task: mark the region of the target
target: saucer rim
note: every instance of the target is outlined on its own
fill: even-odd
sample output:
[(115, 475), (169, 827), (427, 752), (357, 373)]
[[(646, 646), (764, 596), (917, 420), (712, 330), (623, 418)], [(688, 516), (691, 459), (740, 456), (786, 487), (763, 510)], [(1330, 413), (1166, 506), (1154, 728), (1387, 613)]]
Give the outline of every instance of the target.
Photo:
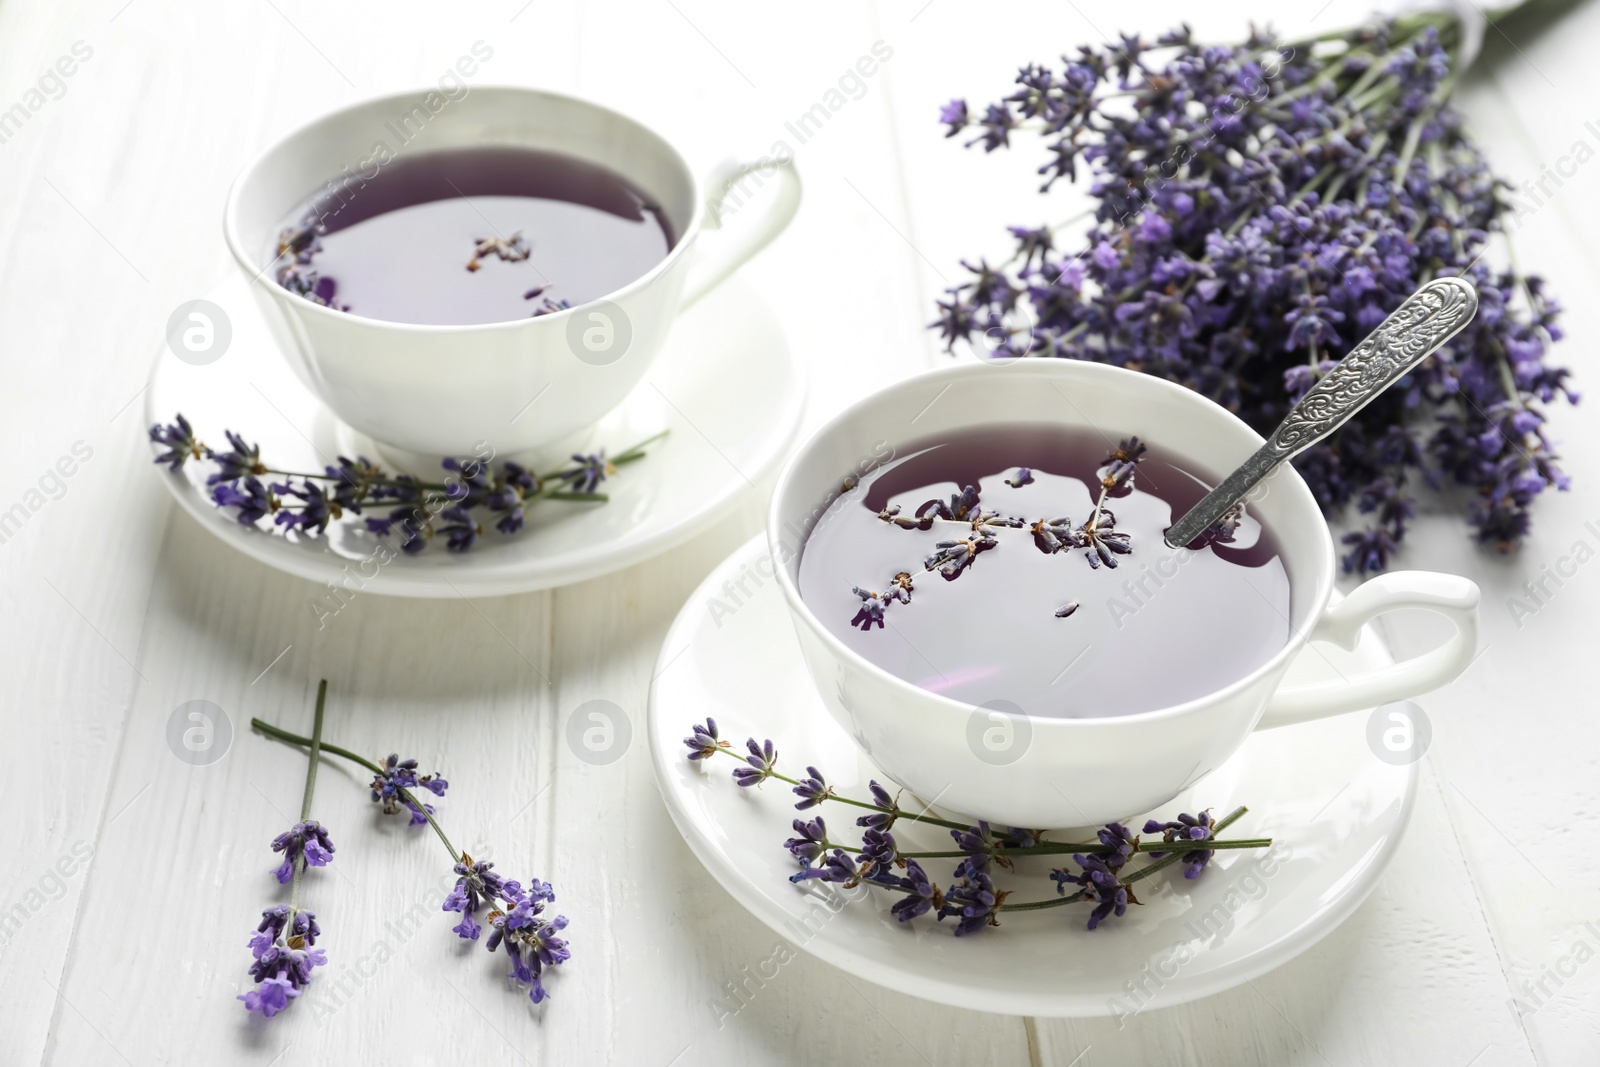
[[(683, 632), (699, 625), (692, 607), (700, 604), (726, 572), (759, 555), (767, 540), (764, 530), (727, 556), (692, 593), (666, 633), (655, 664), (647, 704), (646, 731), (659, 792), (676, 829), (702, 866), (734, 901), (778, 935), (788, 938), (791, 916), (757, 888), (742, 894), (734, 889), (750, 883), (736, 865), (714, 848), (672, 784), (668, 761), (680, 755), (663, 741), (659, 687), (668, 666), (692, 645)], [(1252, 981), (1284, 965), (1316, 945), (1348, 919), (1367, 900), (1398, 851), (1413, 814), (1420, 786), (1420, 759), (1408, 765), (1398, 811), (1388, 820), (1393, 826), (1378, 850), (1336, 899), (1308, 912), (1285, 933), (1249, 951), (1245, 957), (1189, 979), (1154, 1007), (1172, 1007), (1212, 996)], [(948, 1006), (1007, 1015), (1048, 1018), (1115, 1017), (1107, 1001), (1116, 995), (1114, 989), (1101, 995), (996, 991), (982, 984), (964, 983), (915, 969), (878, 955), (855, 951), (848, 942), (812, 936), (798, 947), (832, 966), (886, 988)], [(1383, 660), (1393, 660), (1383, 635), (1370, 625), (1364, 628), (1371, 638), (1371, 653)], [(1344, 596), (1335, 588), (1328, 603), (1337, 604)]]
[[(780, 317), (765, 298), (735, 276), (726, 280), (703, 304), (731, 295), (761, 306), (782, 343), (778, 346), (794, 386), (783, 391), (788, 398), (776, 419), (764, 419), (762, 424), (775, 428), (749, 473), (736, 468), (720, 492), (706, 504), (621, 555), (592, 550), (557, 572), (547, 558), (486, 562), (470, 553), (456, 554), (460, 567), (407, 571), (385, 569), (385, 581), (370, 583), (362, 592), (403, 599), (442, 599), (507, 596), (567, 587), (643, 563), (686, 543), (699, 527), (728, 513), (752, 487), (772, 475), (792, 450), (802, 424), (810, 389), (809, 368), (793, 349)], [(216, 507), (183, 473), (163, 469), (155, 472), (177, 503), (204, 528), (233, 549), (280, 572), (312, 582), (338, 581), (353, 560), (333, 552), (324, 542), (315, 555), (284, 541), (275, 531), (238, 524)], [(142, 405), (146, 427), (165, 421), (154, 410), (157, 382), (172, 355), (164, 345), (158, 347), (147, 376)], [(268, 343), (269, 358), (279, 360), (295, 383), (340, 429), (351, 430), (299, 377), (274, 341)], [(671, 335), (654, 365), (613, 411), (623, 409), (652, 384), (654, 372), (673, 357)], [(233, 273), (206, 292), (208, 300), (235, 284), (244, 284), (243, 296), (254, 302), (249, 280)], [(535, 577), (526, 577), (530, 562), (539, 570)], [(686, 352), (678, 358), (699, 358), (696, 352)], [(152, 455), (160, 449), (151, 441)]]

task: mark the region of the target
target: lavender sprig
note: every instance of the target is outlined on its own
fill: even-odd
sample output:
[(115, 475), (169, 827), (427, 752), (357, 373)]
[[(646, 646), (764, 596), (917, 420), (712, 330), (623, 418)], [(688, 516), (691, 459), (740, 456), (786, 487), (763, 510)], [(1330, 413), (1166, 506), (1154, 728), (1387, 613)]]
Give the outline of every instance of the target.
[(443, 459), (444, 481), (428, 483), (408, 474), (391, 475), (365, 457), (341, 457), (321, 473), (292, 471), (268, 466), (258, 449), (232, 430), (224, 431), (232, 448), (220, 452), (203, 444), (180, 412), (172, 424), (155, 424), (147, 431), (151, 441), (165, 448), (154, 460), (177, 472), (190, 460), (210, 460), (216, 467), (206, 478), (212, 501), (218, 508), (233, 508), (239, 524), (254, 527), (270, 517), (272, 527), (308, 535), (322, 535), (331, 523), (373, 508), (384, 513), (365, 517), (366, 530), (380, 538), (399, 537), (399, 549), (411, 555), (441, 537), (450, 551), (469, 551), (485, 534), (476, 512), (488, 511), (498, 532), (508, 536), (524, 529), (527, 509), (540, 501), (605, 503), (610, 497), (597, 489), (623, 466), (644, 458), (649, 447), (667, 435), (665, 430), (609, 459), (604, 448), (592, 454), (572, 454), (571, 465), (542, 476), (513, 461), (503, 461), (495, 471), (482, 458)]
[[(904, 810), (879, 782), (869, 782), (871, 802), (840, 796), (812, 766), (803, 780), (789, 777), (776, 770), (777, 754), (773, 741), (747, 740), (745, 757), (719, 738), (716, 721), (708, 719), (684, 739), (689, 761), (703, 761), (722, 752), (744, 763), (732, 772), (739, 786), (758, 786), (769, 778), (789, 783), (800, 800), (794, 807), (802, 811), (832, 801), (869, 810), (855, 821), (863, 830), (861, 846), (851, 846), (832, 839), (823, 816), (792, 820), (793, 835), (783, 843), (800, 868), (789, 880), (797, 884), (818, 880), (851, 888), (868, 883), (903, 894), (890, 905), (889, 912), (902, 923), (931, 912), (939, 919), (953, 918), (955, 936), (966, 936), (998, 924), (1002, 912), (1043, 910), (1083, 901), (1094, 904), (1086, 926), (1093, 931), (1108, 916), (1122, 917), (1129, 905), (1139, 903), (1129, 886), (1183, 860), (1186, 879), (1198, 878), (1216, 850), (1270, 848), (1272, 838), (1219, 839), (1216, 835), (1247, 812), (1243, 806), (1219, 821), (1208, 814), (1180, 814), (1176, 823), (1147, 822), (1145, 833), (1164, 832), (1160, 840), (1143, 841), (1120, 823), (1107, 824), (1090, 843), (1045, 841), (1046, 831), (992, 826), (986, 822), (970, 825)], [(1049, 876), (1057, 883), (1057, 897), (1031, 902), (1008, 902), (1011, 891), (995, 886), (990, 864), (1010, 870), (1016, 857), (1069, 854), (1078, 869), (1056, 868)], [(947, 827), (957, 848), (950, 850), (905, 851), (899, 847), (889, 829), (899, 820)], [(920, 861), (936, 858), (959, 858), (952, 882), (942, 887), (928, 876)], [(1146, 852), (1152, 861), (1136, 870), (1126, 871), (1130, 859)], [(1174, 848), (1174, 842), (1203, 842), (1205, 850)]]
[[(1448, 102), (1462, 63), (1460, 20), (1442, 10), (1416, 11), (1363, 28), (1285, 42), (1259, 32), (1235, 46), (1201, 45), (1186, 26), (1152, 41), (1131, 35), (1103, 48), (1081, 47), (1055, 67), (1027, 64), (1008, 97), (981, 109), (953, 100), (938, 114), (948, 133), (989, 151), (1011, 146), (1014, 131), (1035, 130), (1045, 143), (1042, 192), (1085, 171), (1094, 205), (1089, 223), (1011, 227), (1014, 250), (1005, 263), (964, 262), (971, 277), (946, 291), (934, 323), (950, 347), (978, 336), (1002, 338), (994, 355), (1088, 359), (1155, 374), (1203, 393), (1266, 435), (1324, 374), (1422, 283), (1439, 276), (1465, 276), (1480, 293), (1481, 312), (1457, 338), (1294, 463), (1329, 517), (1354, 507), (1367, 521), (1343, 535), (1345, 569), (1365, 573), (1386, 568), (1410, 527), (1418, 487), (1464, 486), (1465, 518), (1479, 544), (1511, 552), (1528, 532), (1534, 499), (1571, 485), (1547, 432), (1544, 405), (1578, 399), (1566, 369), (1546, 364), (1561, 309), (1538, 278), (1517, 270), (1507, 231), (1544, 200), (1497, 177)], [(1494, 267), (1486, 254), (1491, 233), (1506, 234), (1507, 268)], [(1060, 240), (1076, 228), (1082, 243)]]
[(286, 1008), (311, 981), (313, 968), (327, 964), (325, 950), (313, 947), (321, 931), (312, 912), (298, 907), (302, 876), (308, 866), (326, 866), (335, 849), (324, 827), (309, 818), (322, 749), (322, 732), (327, 689), (326, 679), (319, 684), (312, 735), (308, 742), (308, 761), (299, 822), (272, 842), (273, 851), (284, 853), (284, 863), (274, 872), (279, 883), (291, 883), (289, 904), (268, 907), (257, 930), (248, 941), (254, 961), (248, 970), (257, 986), (236, 998), (250, 1011), (271, 1018)]
[[(434, 807), (419, 800), (411, 790), (420, 786), (442, 797), (449, 783), (435, 775), (415, 776), (417, 761), (390, 756), (381, 764), (334, 744), (320, 743), (320, 750), (362, 766), (374, 774), (371, 793), (386, 811), (410, 810), (414, 826), (420, 820), (432, 827), (451, 858), (457, 882), (442, 904), (442, 910), (462, 915), (451, 931), (463, 940), (477, 941), (486, 923), (492, 930), (484, 945), (492, 953), (503, 947), (511, 963), (510, 977), (528, 986), (530, 999), (537, 1005), (549, 997), (541, 981), (545, 968), (559, 965), (571, 958), (567, 942), (559, 935), (569, 923), (564, 915), (545, 916), (543, 907), (554, 900), (554, 888), (539, 879), (532, 879), (527, 886), (494, 873), (493, 864), (456, 850), (435, 816)], [(251, 727), (265, 735), (291, 744), (306, 745), (309, 740), (253, 717)]]

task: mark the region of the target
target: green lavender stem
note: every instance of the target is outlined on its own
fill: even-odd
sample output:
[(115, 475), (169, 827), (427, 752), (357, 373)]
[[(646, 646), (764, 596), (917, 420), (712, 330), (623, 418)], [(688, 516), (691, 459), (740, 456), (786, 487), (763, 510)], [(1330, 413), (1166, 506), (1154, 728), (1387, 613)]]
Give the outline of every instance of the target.
[[(310, 816), (322, 746), (322, 733), (328, 682), (323, 678), (319, 684), (314, 716), (313, 735), (309, 742), (309, 756), (299, 822), (305, 823)], [(307, 865), (303, 850), (293, 868), (290, 894), (288, 923), (285, 928), (288, 936), (293, 936), (294, 922), (302, 877)]]
[[(1190, 842), (1159, 839), (1139, 842), (1132, 851), (1138, 853), (1178, 851), (1251, 849), (1271, 847), (1273, 838), (1228, 839), (1224, 840), (1209, 838)], [(1093, 852), (1097, 854), (1109, 854), (1119, 850), (1101, 843), (1045, 842), (1035, 846), (1015, 847), (996, 845), (987, 853), (996, 859), (1043, 855), (1056, 855)], [(902, 851), (897, 854), (905, 858), (962, 858), (971, 855), (969, 851), (955, 850), (936, 851)], [(829, 841), (828, 847), (856, 853), (863, 852), (861, 848), (836, 845)]]
[[(384, 477), (363, 479), (368, 485), (419, 490), (447, 491), (452, 487), (445, 483), (431, 483), (414, 480)], [(662, 430), (607, 461), (614, 466), (622, 466), (644, 457), (649, 446), (669, 435), (670, 430)], [(331, 475), (325, 472), (317, 473), (293, 471), (275, 468), (261, 468), (259, 473), (310, 480), (333, 481), (347, 480), (344, 475)], [(544, 498), (559, 499), (607, 499), (604, 494), (575, 494), (563, 496), (558, 488), (531, 494), (523, 499), (528, 500)], [(584, 473), (582, 468), (572, 468), (547, 475), (539, 481), (564, 482), (576, 479)]]
[[(320, 751), (346, 759), (370, 770), (375, 774), (384, 774), (383, 767), (349, 750), (330, 743), (323, 743), (319, 737), (308, 738), (289, 732), (257, 718), (251, 718), (251, 727), (264, 735), (289, 743), (304, 746), (316, 745)], [(439, 824), (424, 804), (407, 789), (397, 786), (397, 791), (401, 798), (423, 815), (443, 843), (453, 860), (460, 862), (461, 854), (456, 850)], [(316, 725), (320, 727), (320, 714)]]
[[(1021, 856), (1084, 853), (1105, 855), (1119, 850), (1097, 840), (1090, 842), (1043, 842), (1035, 846), (1017, 847), (994, 843), (988, 851), (996, 859)], [(1194, 847), (1184, 849), (1184, 843), (1156, 840), (1140, 842), (1133, 851), (1140, 853), (1178, 849), (1179, 851), (1245, 849), (1270, 847), (1274, 840), (1270, 838), (1219, 840), (1213, 839), (1192, 843)], [(915, 821), (962, 831), (974, 829), (972, 825), (925, 815), (919, 815), (838, 795), (830, 791), (826, 799), (886, 814), (894, 814), (897, 820)], [(971, 853), (960, 850), (900, 852), (900, 856), (908, 858), (963, 858)], [(1241, 808), (1213, 827), (1214, 835), (1242, 815), (1248, 809)], [(794, 786), (800, 782), (774, 770), (769, 770), (769, 776)], [(827, 847), (855, 853), (863, 851), (858, 847), (838, 845), (828, 841)], [(729, 748), (716, 749), (743, 762), (744, 758)], [(1159, 861), (1164, 865), (1174, 861), (1170, 856)]]

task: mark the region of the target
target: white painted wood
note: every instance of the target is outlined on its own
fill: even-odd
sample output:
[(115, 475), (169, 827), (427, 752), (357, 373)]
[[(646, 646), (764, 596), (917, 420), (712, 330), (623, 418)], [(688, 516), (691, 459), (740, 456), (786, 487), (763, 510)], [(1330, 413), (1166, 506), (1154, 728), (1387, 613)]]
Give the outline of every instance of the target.
[[(0, 512), (80, 440), (94, 453), (0, 550), (0, 666), (7, 680), (0, 762), (9, 808), (0, 856), (0, 922), (21, 903), (25, 922), (0, 944), (0, 1064), (368, 1062), (380, 1056), (462, 1062), (788, 1063), (870, 1059), (888, 1063), (1567, 1064), (1595, 1062), (1600, 964), (1585, 962), (1558, 988), (1547, 976), (1600, 938), (1595, 856), (1577, 847), (1599, 801), (1588, 620), (1600, 601), (1600, 580), (1582, 566), (1518, 627), (1505, 601), (1583, 540), (1600, 549), (1600, 509), (1586, 479), (1600, 468), (1600, 442), (1581, 407), (1553, 421), (1578, 487), (1541, 505), (1536, 532), (1520, 558), (1501, 562), (1470, 548), (1453, 517), (1424, 523), (1402, 563), (1472, 574), (1486, 587), (1486, 653), (1465, 680), (1423, 701), (1437, 734), (1408, 846), (1368, 905), (1305, 956), (1251, 988), (1116, 1024), (1021, 1021), (942, 1009), (864, 984), (803, 955), (739, 1001), (725, 998), (773, 951), (773, 937), (710, 881), (670, 826), (639, 747), (609, 765), (581, 762), (563, 739), (568, 715), (597, 698), (640, 716), (660, 637), (685, 596), (722, 556), (760, 527), (764, 487), (696, 544), (661, 561), (553, 593), (446, 605), (359, 598), (317, 630), (311, 587), (236, 556), (172, 509), (147, 469), (136, 398), (168, 313), (229, 270), (218, 230), (222, 199), (237, 167), (272, 136), (340, 101), (432, 80), (479, 38), (496, 49), (483, 78), (579, 91), (630, 111), (681, 139), (700, 165), (789, 142), (807, 185), (797, 226), (744, 272), (780, 313), (814, 373), (809, 425), (868, 390), (942, 357), (924, 325), (958, 258), (1004, 250), (1003, 225), (1070, 216), (1070, 194), (1042, 214), (1025, 154), (980, 156), (941, 138), (933, 114), (949, 96), (1002, 93), (1016, 66), (1134, 26), (1151, 33), (1188, 16), (1210, 37), (1236, 36), (1251, 14), (1323, 28), (1361, 16), (1353, 2), (1291, 16), (1253, 4), (1102, 6), (1031, 3), (988, 14), (945, 0), (834, 4), (769, 14), (721, 0), (452, 5), (116, 0), (89, 8), (21, 0), (0, 5), (0, 109), (80, 39), (94, 54), (0, 151)], [(239, 1008), (252, 917), (278, 896), (267, 845), (297, 807), (303, 759), (244, 730), (251, 714), (306, 727), (317, 677), (332, 679), (328, 736), (376, 756), (398, 749), (451, 777), (439, 814), (464, 848), (489, 847), (505, 870), (554, 880), (576, 953), (538, 1010), (502, 985), (499, 960), (458, 950), (439, 912), (413, 933), (398, 927), (448, 868), (437, 841), (376, 815), (355, 776), (330, 763), (315, 805), (340, 846), (334, 867), (307, 880), (332, 962), (304, 1003), (264, 1026)], [(1535, 180), (1600, 118), (1587, 48), (1600, 12), (1579, 7), (1542, 33), (1515, 26), (1463, 91), (1464, 107), (1500, 170)], [(1569, 308), (1561, 358), (1583, 372), (1600, 324), (1582, 296), (1597, 279), (1600, 163), (1588, 163), (1516, 235), (1522, 264), (1548, 274)], [(180, 764), (164, 740), (172, 709), (193, 698), (221, 705), (236, 729), (230, 752), (210, 767)], [(880, 39), (894, 51), (859, 95), (802, 144), (789, 127)], [(1408, 619), (1390, 627), (1402, 649), (1431, 638)], [(1538, 1010), (1519, 1020), (1507, 1003), (1514, 992)]]

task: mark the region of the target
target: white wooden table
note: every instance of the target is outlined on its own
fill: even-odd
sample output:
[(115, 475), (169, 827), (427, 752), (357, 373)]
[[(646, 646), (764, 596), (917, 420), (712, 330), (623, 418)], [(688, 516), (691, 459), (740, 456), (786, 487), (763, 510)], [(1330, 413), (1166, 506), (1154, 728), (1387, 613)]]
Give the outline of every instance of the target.
[[(788, 141), (808, 186), (800, 220), (745, 276), (779, 311), (814, 376), (809, 425), (866, 391), (942, 358), (924, 324), (959, 258), (1004, 248), (1003, 225), (1066, 218), (1073, 194), (1037, 203), (1028, 151), (986, 158), (941, 139), (934, 112), (954, 94), (985, 101), (1005, 92), (1015, 67), (1126, 30), (1160, 31), (1187, 14), (1208, 38), (1238, 37), (1252, 14), (1290, 31), (1357, 20), (1362, 4), (1326, 7), (1009, 4), (1003, 17), (948, 0), (761, 8), (716, 0), (488, 0), (474, 4), (7, 0), (0, 4), (0, 109), (18, 101), (79, 40), (93, 53), (0, 147), (0, 512), (21, 501), (78, 441), (93, 455), (0, 546), (0, 776), (6, 805), (0, 863), (0, 1064), (539, 1063), (1197, 1064), (1594, 1064), (1600, 1051), (1600, 876), (1600, 752), (1592, 620), (1600, 605), (1600, 566), (1578, 568), (1533, 617), (1513, 621), (1506, 599), (1582, 541), (1600, 547), (1600, 440), (1586, 406), (1554, 414), (1575, 491), (1540, 502), (1535, 535), (1516, 559), (1477, 554), (1452, 515), (1426, 519), (1399, 563), (1469, 573), (1485, 587), (1485, 652), (1463, 680), (1423, 701), (1436, 730), (1406, 848), (1358, 915), (1290, 965), (1234, 992), (1129, 1023), (1029, 1020), (950, 1010), (872, 986), (803, 955), (731, 1014), (730, 983), (772, 953), (775, 938), (710, 880), (676, 834), (656, 793), (642, 745), (605, 767), (573, 759), (558, 727), (579, 702), (605, 697), (641, 722), (658, 641), (691, 588), (762, 521), (758, 498), (674, 557), (561, 591), (470, 603), (358, 598), (320, 631), (307, 602), (318, 590), (234, 554), (169, 504), (144, 448), (140, 391), (171, 309), (210, 290), (230, 269), (218, 227), (228, 181), (259, 146), (314, 114), (355, 97), (432, 82), (478, 39), (495, 50), (478, 79), (552, 86), (623, 107), (683, 140), (701, 165)], [(554, 880), (575, 950), (542, 1010), (501, 986), (501, 959), (460, 951), (441, 912), (411, 934), (396, 925), (449, 870), (436, 842), (375, 814), (356, 777), (330, 762), (315, 807), (339, 844), (338, 862), (307, 891), (333, 959), (314, 986), (329, 999), (253, 1025), (232, 997), (245, 988), (246, 934), (273, 893), (267, 844), (297, 808), (304, 759), (247, 731), (250, 716), (307, 727), (317, 678), (332, 679), (328, 737), (368, 752), (395, 750), (446, 771), (453, 785), (440, 811), (465, 847), (490, 846), (504, 869)], [(1460, 99), (1499, 170), (1520, 183), (1584, 142), (1600, 148), (1600, 101), (1591, 49), (1600, 6), (1580, 6), (1512, 43), (1491, 31), (1486, 59)], [(1518, 253), (1569, 306), (1558, 357), (1593, 387), (1600, 164), (1585, 164), (1521, 227)], [(224, 708), (235, 732), (226, 757), (203, 767), (178, 762), (165, 741), (171, 711), (199, 698)], [(880, 39), (894, 51), (864, 88), (802, 144), (786, 125), (810, 109)], [(1401, 623), (1391, 636), (1403, 647), (1432, 638)]]

